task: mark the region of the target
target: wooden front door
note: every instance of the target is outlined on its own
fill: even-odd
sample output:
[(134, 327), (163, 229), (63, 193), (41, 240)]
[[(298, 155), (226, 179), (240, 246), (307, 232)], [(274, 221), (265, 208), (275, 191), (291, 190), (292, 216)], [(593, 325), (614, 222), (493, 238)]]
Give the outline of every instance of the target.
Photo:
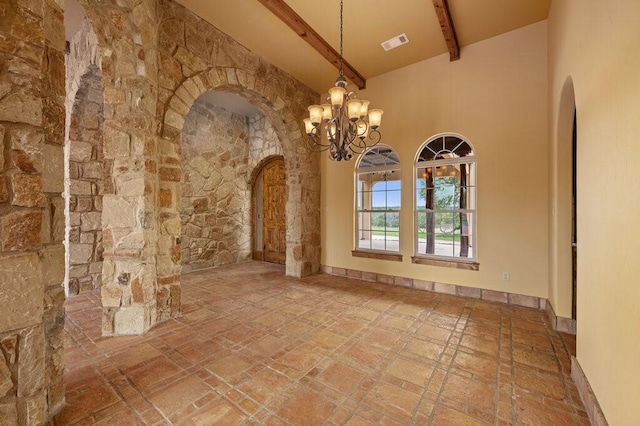
[[(261, 203), (257, 203), (262, 206), (262, 242), (263, 247), (262, 256), (264, 261), (284, 264), (286, 260), (286, 227), (285, 206), (287, 198), (286, 187), (286, 176), (283, 158), (278, 158), (266, 164), (263, 168), (258, 179), (262, 179), (261, 192)], [(255, 227), (257, 233), (260, 227)], [(259, 216), (261, 212), (257, 212)]]

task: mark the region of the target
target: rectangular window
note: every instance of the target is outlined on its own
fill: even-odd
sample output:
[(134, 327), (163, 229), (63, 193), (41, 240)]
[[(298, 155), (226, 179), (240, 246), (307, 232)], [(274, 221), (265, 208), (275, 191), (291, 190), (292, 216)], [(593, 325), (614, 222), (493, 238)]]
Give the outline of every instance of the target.
[(401, 203), (401, 183), (397, 170), (385, 170), (381, 171), (357, 173), (357, 233), (356, 250), (369, 250), (399, 252), (400, 207)]
[(416, 255), (420, 256), (448, 258), (458, 260), (475, 260), (475, 205), (476, 197), (475, 174), (475, 162), (465, 162), (463, 158), (458, 160), (432, 161), (427, 164), (419, 164), (416, 168), (416, 192), (415, 196), (416, 228)]

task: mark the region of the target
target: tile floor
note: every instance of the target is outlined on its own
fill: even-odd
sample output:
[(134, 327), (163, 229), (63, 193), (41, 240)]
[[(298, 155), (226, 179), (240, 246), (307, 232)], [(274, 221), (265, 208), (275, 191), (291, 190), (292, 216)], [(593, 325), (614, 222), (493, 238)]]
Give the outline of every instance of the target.
[(107, 338), (101, 336), (101, 310), (97, 293), (73, 298), (66, 301), (67, 321), (65, 325), (67, 405), (55, 418), (54, 425), (237, 425), (373, 425), (473, 425), (477, 424), (588, 425), (588, 419), (570, 375), (570, 355), (575, 351), (575, 338), (551, 330), (546, 315), (540, 311), (325, 275), (297, 279), (286, 277), (282, 266), (253, 262), (183, 275), (183, 316), (161, 324), (142, 336)]

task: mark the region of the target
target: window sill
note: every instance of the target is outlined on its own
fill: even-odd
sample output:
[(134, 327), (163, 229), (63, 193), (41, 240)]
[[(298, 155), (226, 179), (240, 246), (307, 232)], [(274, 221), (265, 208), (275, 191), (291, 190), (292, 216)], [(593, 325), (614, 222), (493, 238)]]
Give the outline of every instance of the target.
[(430, 258), (414, 256), (411, 259), (413, 264), (419, 264), (424, 265), (445, 267), (466, 270), (479, 271), (479, 263), (477, 262), (460, 261), (450, 260), (445, 260)]
[(403, 254), (372, 252), (364, 251), (352, 250), (352, 256), (357, 257), (376, 259), (380, 260), (401, 261), (403, 260)]

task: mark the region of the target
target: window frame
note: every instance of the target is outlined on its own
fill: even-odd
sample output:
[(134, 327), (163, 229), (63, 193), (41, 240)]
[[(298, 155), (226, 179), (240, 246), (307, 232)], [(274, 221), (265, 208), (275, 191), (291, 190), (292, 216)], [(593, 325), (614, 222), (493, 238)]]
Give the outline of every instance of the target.
[[(353, 245), (352, 256), (357, 257), (402, 261), (401, 246), (401, 221), (402, 199), (402, 191), (401, 166), (398, 154), (392, 147), (380, 144), (366, 151), (360, 155), (354, 169), (355, 186), (354, 191), (355, 196), (354, 203), (354, 220)], [(400, 185), (398, 190), (391, 190), (398, 193), (400, 205), (398, 209), (388, 209), (387, 205), (385, 210), (379, 210), (360, 208), (360, 200), (362, 192), (359, 186), (361, 175), (376, 173), (387, 172), (397, 174), (398, 178), (392, 180), (397, 180)], [(398, 237), (397, 250), (381, 249), (362, 247), (359, 244), (361, 233), (367, 231), (360, 227), (360, 214), (364, 213), (395, 213), (398, 217), (398, 228), (397, 233)], [(397, 164), (376, 166), (360, 167), (367, 154), (371, 155), (371, 150), (388, 149), (397, 160)], [(373, 194), (373, 184), (370, 192)], [(369, 228), (369, 233), (373, 230)], [(384, 189), (385, 192), (390, 190)]]
[[(453, 133), (443, 133), (431, 137), (421, 145), (417, 151), (413, 167), (413, 218), (414, 222), (413, 227), (414, 253), (412, 257), (412, 263), (451, 267), (460, 269), (479, 270), (478, 255), (477, 209), (478, 201), (477, 168), (477, 159), (476, 152), (472, 144), (463, 136)], [(463, 209), (435, 209), (418, 208), (418, 184), (419, 170), (431, 167), (435, 170), (438, 166), (447, 166), (471, 163), (469, 179), (472, 185), (467, 184), (466, 188), (473, 188), (474, 195), (470, 196), (474, 206), (467, 206)], [(471, 215), (470, 227), (472, 231), (471, 235), (471, 256), (467, 257), (439, 255), (435, 253), (431, 254), (420, 252), (419, 221), (419, 215), (430, 213), (451, 213), (455, 214), (466, 213)], [(423, 161), (419, 160), (422, 152), (431, 144), (437, 141), (444, 146), (443, 139), (447, 137), (451, 137), (459, 139), (461, 143), (467, 144), (471, 150), (472, 155), (461, 157), (435, 159)], [(435, 153), (435, 158), (441, 153), (455, 153), (451, 151), (441, 149)]]

